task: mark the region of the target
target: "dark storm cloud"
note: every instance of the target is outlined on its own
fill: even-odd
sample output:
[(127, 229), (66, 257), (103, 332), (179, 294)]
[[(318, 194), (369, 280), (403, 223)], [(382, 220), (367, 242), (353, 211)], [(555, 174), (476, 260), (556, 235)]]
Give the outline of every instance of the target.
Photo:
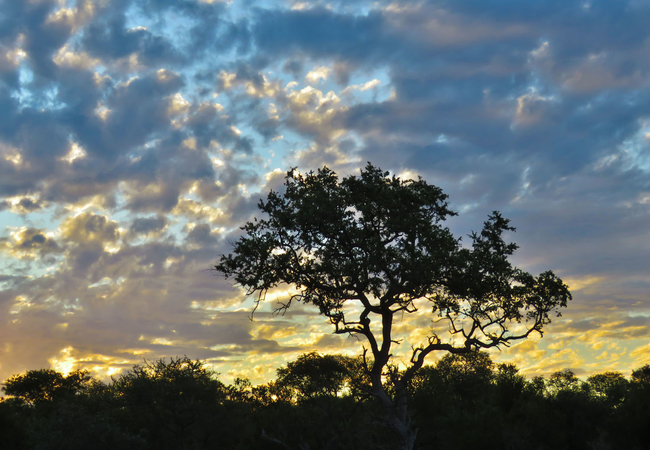
[(37, 210), (41, 208), (41, 206), (38, 201), (35, 201), (31, 199), (27, 198), (23, 198), (18, 202), (18, 206), (21, 212), (26, 213), (32, 212)]
[(250, 154), (252, 151), (252, 138), (245, 136), (241, 136), (232, 129), (233, 122), (231, 118), (223, 118), (219, 108), (213, 104), (207, 103), (204, 103), (192, 108), (187, 120), (186, 125), (199, 144), (206, 147), (210, 145), (211, 141), (215, 140), (226, 145), (232, 145), (234, 150)]
[(639, 45), (648, 34), (646, 24), (650, 13), (650, 8), (647, 2), (633, 0), (629, 1), (612, 2), (600, 0), (586, 2), (574, 1), (565, 2), (558, 0), (551, 1), (539, 0), (524, 2), (518, 2), (509, 0), (498, 2), (498, 5), (477, 0), (465, 0), (457, 2), (444, 1), (431, 3), (463, 14), (489, 18), (502, 23), (522, 22), (533, 24), (549, 38), (556, 38), (562, 41), (563, 55), (579, 55), (592, 50), (624, 50)]
[(129, 229), (132, 233), (137, 234), (148, 234), (152, 232), (158, 232), (162, 230), (167, 226), (168, 220), (163, 216), (155, 216), (153, 217), (138, 217), (133, 220)]
[[(52, 60), (53, 55), (68, 39), (72, 32), (72, 25), (65, 21), (47, 20), (56, 8), (58, 2), (51, 0), (47, 0), (36, 2), (17, 0), (3, 0), (0, 4), (1, 15), (0, 20), (0, 42), (13, 44), (22, 33), (24, 44), (24, 48), (27, 53), (31, 67), (38, 77), (51, 78), (56, 73), (56, 67)], [(82, 0), (77, 3), (82, 6), (87, 3)], [(45, 80), (34, 80), (38, 83)]]
[(178, 91), (183, 84), (181, 77), (174, 72), (165, 71), (135, 79), (125, 84), (116, 87), (107, 100), (106, 106), (110, 111), (103, 132), (97, 136), (103, 139), (94, 140), (94, 134), (80, 136), (81, 143), (88, 147), (89, 151), (102, 157), (110, 158), (117, 154), (127, 151), (143, 144), (150, 138), (153, 133), (166, 131), (169, 124), (170, 119), (167, 113), (168, 97)]
[[(536, 37), (524, 26), (494, 21), (481, 21), (472, 17), (455, 14), (453, 8), (445, 10), (436, 5), (416, 4), (405, 3), (403, 9), (398, 7), (397, 11), (375, 10), (365, 15), (352, 15), (321, 7), (304, 10), (259, 11), (253, 30), (257, 45), (264, 51), (286, 56), (304, 55), (314, 58), (332, 58), (357, 65), (372, 64), (376, 65), (402, 63), (406, 64), (405, 70), (416, 68), (422, 69), (431, 68), (447, 70), (467, 64), (465, 68), (470, 70), (482, 62), (484, 66), (496, 56), (489, 51), (497, 46), (510, 53), (497, 58), (500, 63), (521, 64), (525, 59), (524, 51), (533, 44)], [(433, 59), (446, 55), (448, 59)]]
[[(149, 66), (167, 67), (171, 65), (192, 64), (208, 50), (217, 48), (222, 51), (246, 41), (246, 27), (221, 20), (225, 5), (218, 3), (212, 4), (189, 1), (114, 1), (87, 26), (79, 45), (80, 48), (101, 59), (117, 60), (137, 54), (139, 63)], [(129, 28), (126, 21), (134, 15), (145, 18), (153, 23), (153, 29), (137, 28)], [(177, 28), (174, 34), (164, 32), (173, 21), (181, 23), (182, 28)]]
[(257, 44), (261, 51), (287, 56), (303, 53), (316, 58), (323, 57), (333, 57), (363, 61), (380, 60), (393, 53), (400, 47), (385, 34), (386, 27), (381, 14), (373, 13), (367, 16), (355, 17), (339, 14), (324, 8), (317, 8), (308, 10), (274, 11), (265, 10), (259, 11), (256, 23), (253, 29), (253, 35)]
[(108, 58), (115, 59), (127, 57), (136, 53), (140, 58), (142, 63), (149, 65), (160, 63), (169, 64), (177, 61), (182, 57), (169, 41), (161, 36), (157, 36), (144, 29), (126, 29), (126, 16), (122, 11), (117, 13), (109, 14), (101, 21), (95, 21), (86, 28), (81, 43), (82, 48), (92, 55), (102, 59)]
[(218, 237), (212, 234), (210, 226), (207, 224), (198, 224), (188, 233), (186, 238), (188, 242), (196, 244), (205, 245), (209, 245), (218, 242)]
[[(67, 138), (69, 131), (61, 121), (57, 113), (49, 111), (40, 111), (30, 107), (20, 108), (14, 100), (6, 103), (7, 108), (4, 112), (7, 120), (0, 128), (0, 139), (6, 144), (20, 149), (22, 157), (30, 163), (30, 167), (19, 169), (32, 177), (45, 176), (50, 170), (56, 159), (66, 153), (68, 146)], [(21, 172), (21, 176), (26, 174)]]

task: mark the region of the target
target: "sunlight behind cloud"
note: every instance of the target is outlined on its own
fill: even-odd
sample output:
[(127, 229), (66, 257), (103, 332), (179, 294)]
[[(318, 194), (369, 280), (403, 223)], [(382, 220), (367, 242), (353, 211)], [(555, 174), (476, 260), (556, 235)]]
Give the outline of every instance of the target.
[(565, 281), (570, 288), (572, 292), (583, 290), (599, 284), (607, 280), (602, 276), (586, 276), (579, 278), (566, 278)]
[[(362, 342), (333, 335), (331, 326), (314, 308), (295, 304), (286, 316), (273, 317), (273, 307), (297, 291), (287, 288), (269, 292), (253, 323), (249, 320), (255, 301), (210, 270), (242, 232), (241, 226), (254, 217), (263, 218), (256, 205), (271, 189), (281, 193), (285, 173), (294, 166), (302, 174), (326, 165), (341, 175), (355, 174), (368, 161), (403, 178), (422, 178), (441, 187), (459, 215), (448, 222), (452, 233), (463, 237), (480, 226), (491, 211), (501, 210), (517, 230), (517, 262), (538, 272), (551, 269), (565, 280), (575, 296), (567, 311), (553, 321), (545, 337), (516, 344), (492, 356), (500, 362), (515, 361), (528, 376), (579, 367), (583, 376), (606, 369), (626, 372), (647, 362), (650, 321), (647, 268), (649, 208), (650, 128), (647, 111), (650, 30), (643, 2), (628, 1), (587, 4), (530, 2), (478, 2), (256, 1), (249, 4), (220, 0), (177, 2), (93, 0), (9, 1), (0, 18), (0, 262), (0, 382), (15, 371), (49, 365), (68, 371), (77, 364), (105, 378), (147, 358), (184, 354), (208, 360), (223, 374), (248, 374), (260, 383), (275, 376), (275, 368), (311, 349), (358, 355)], [(395, 354), (402, 359), (431, 333), (448, 333), (426, 307), (394, 326), (405, 338)]]
[(78, 367), (78, 362), (75, 357), (72, 356), (72, 354), (75, 350), (71, 345), (60, 350), (59, 354), (58, 356), (54, 356), (48, 360), (52, 367), (66, 376)]

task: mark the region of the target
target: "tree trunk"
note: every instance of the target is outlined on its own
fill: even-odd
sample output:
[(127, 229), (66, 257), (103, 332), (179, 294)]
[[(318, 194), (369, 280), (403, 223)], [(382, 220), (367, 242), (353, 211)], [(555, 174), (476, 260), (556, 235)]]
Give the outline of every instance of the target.
[(415, 450), (415, 445), (417, 434), (417, 430), (413, 430), (411, 426), (408, 426), (405, 435), (401, 436), (401, 442), (402, 450)]
[(394, 416), (390, 427), (399, 435), (400, 443), (400, 450), (414, 450), (417, 434), (417, 430), (411, 426), (410, 421), (403, 422)]
[(395, 387), (394, 414), (400, 426), (397, 431), (400, 436), (402, 450), (414, 450), (418, 430), (414, 428), (410, 418), (407, 406), (407, 395), (406, 386), (402, 380), (397, 380)]
[(396, 385), (396, 392), (394, 400), (390, 398), (383, 387), (380, 377), (374, 377), (371, 373), (371, 380), (373, 387), (374, 393), (384, 408), (386, 424), (399, 436), (401, 450), (414, 450), (418, 430), (413, 428), (407, 409), (407, 398), (405, 386), (402, 382), (398, 381)]

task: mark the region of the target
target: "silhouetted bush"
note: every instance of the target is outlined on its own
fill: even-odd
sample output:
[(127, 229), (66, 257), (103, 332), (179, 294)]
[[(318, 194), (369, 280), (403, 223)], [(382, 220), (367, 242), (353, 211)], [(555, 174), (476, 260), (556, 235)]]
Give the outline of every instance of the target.
[[(202, 361), (182, 358), (144, 362), (107, 384), (92, 379), (87, 372), (77, 371), (66, 376), (53, 370), (36, 370), (13, 376), (2, 385), (7, 396), (0, 401), (0, 430), (3, 450), (25, 449), (46, 450), (62, 449), (137, 450), (160, 449), (305, 450), (392, 449), (398, 446), (395, 435), (383, 425), (381, 405), (368, 395), (368, 384), (358, 359), (337, 355), (308, 353), (278, 369), (278, 379), (257, 387), (242, 378), (226, 387)], [(417, 448), (458, 450), (484, 448), (540, 450), (621, 449), (642, 450), (650, 447), (650, 366), (634, 370), (629, 380), (617, 372), (604, 372), (580, 381), (571, 370), (557, 372), (545, 379), (537, 377), (527, 381), (513, 364), (494, 364), (487, 354), (446, 355), (434, 366), (424, 366), (409, 386), (408, 395), (413, 408), (412, 421), (418, 431)]]

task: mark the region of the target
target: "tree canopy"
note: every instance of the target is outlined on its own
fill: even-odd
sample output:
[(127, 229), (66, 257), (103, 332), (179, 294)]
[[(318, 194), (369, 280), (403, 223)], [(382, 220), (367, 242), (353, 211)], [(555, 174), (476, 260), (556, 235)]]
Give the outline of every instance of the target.
[[(175, 449), (284, 450), (340, 450), (365, 449), (392, 450), (399, 448), (398, 437), (375, 419), (382, 406), (361, 392), (367, 389), (367, 378), (360, 369), (358, 358), (311, 352), (300, 356), (277, 371), (277, 379), (255, 386), (245, 379), (237, 379), (233, 385), (222, 384), (206, 362), (185, 357), (146, 361), (105, 383), (84, 374), (84, 387), (63, 394), (26, 402), (26, 389), (11, 389), (0, 400), (0, 429), (3, 450), (41, 449), (156, 450)], [(631, 378), (616, 372), (595, 373), (584, 380), (567, 370), (527, 380), (513, 364), (494, 364), (488, 352), (446, 353), (435, 365), (425, 365), (416, 375), (407, 390), (412, 424), (420, 429), (415, 447), (423, 449), (473, 450), (477, 448), (558, 449), (592, 450), (596, 448), (645, 449), (650, 439), (647, 411), (650, 407), (650, 385), (637, 377), (648, 365), (633, 371)], [(46, 372), (52, 376), (45, 379), (65, 379), (69, 376), (47, 369), (12, 376), (12, 380), (40, 377)], [(362, 391), (353, 389), (359, 381)]]
[(89, 387), (91, 378), (88, 371), (76, 370), (66, 376), (52, 369), (29, 370), (24, 374), (15, 375), (4, 382), (3, 388), (6, 394), (12, 396), (19, 398), (28, 403), (33, 403), (53, 400), (72, 395), (82, 392)]
[(355, 373), (358, 365), (356, 359), (339, 355), (320, 355), (315, 351), (299, 356), (297, 360), (289, 363), (284, 367), (277, 370), (278, 377), (277, 382), (280, 387), (287, 388), (295, 392), (294, 396), (299, 400), (326, 396), (335, 397), (342, 393), (346, 388), (350, 390), (354, 390)]
[[(261, 302), (269, 289), (285, 284), (293, 285), (298, 291), (279, 306), (278, 311), (286, 310), (296, 301), (315, 305), (334, 325), (336, 333), (358, 334), (364, 338), (372, 358), (367, 358), (364, 348), (365, 369), (371, 380), (373, 393), (385, 405), (387, 423), (402, 437), (403, 448), (412, 448), (416, 432), (411, 428), (406, 406), (406, 387), (432, 351), (465, 353), (488, 348), (505, 346), (534, 332), (542, 333), (552, 314), (566, 306), (572, 295), (562, 280), (549, 271), (536, 277), (512, 265), (509, 260), (518, 245), (504, 241), (503, 233), (514, 230), (498, 211), (489, 216), (481, 231), (471, 234), (471, 247), (466, 247), (442, 223), (455, 213), (449, 209), (446, 193), (423, 180), (400, 179), (368, 163), (358, 176), (339, 177), (327, 167), (304, 175), (294, 168), (287, 173), (283, 193), (272, 191), (257, 205), (266, 216), (243, 225), (244, 234), (234, 244), (233, 253), (222, 256), (215, 269), (233, 279)], [(396, 386), (392, 399), (384, 387), (384, 377), (392, 357), (391, 349), (397, 340), (392, 329), (396, 315), (415, 312), (423, 302), (432, 310), (432, 320), (448, 322), (450, 334), (441, 335), (432, 331), (424, 343), (414, 343), (409, 366), (392, 379)], [(348, 303), (356, 303), (360, 308), (346, 308)]]

